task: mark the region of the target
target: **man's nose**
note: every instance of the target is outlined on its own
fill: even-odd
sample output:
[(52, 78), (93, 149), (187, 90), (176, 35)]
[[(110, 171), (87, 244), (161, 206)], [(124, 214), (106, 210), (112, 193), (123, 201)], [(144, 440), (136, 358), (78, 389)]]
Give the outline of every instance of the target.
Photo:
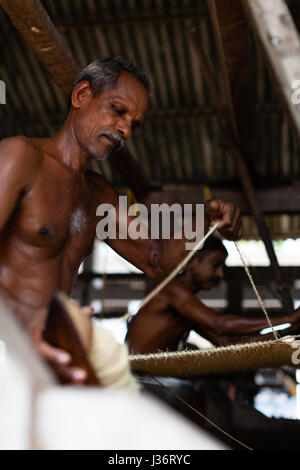
[(118, 129), (119, 135), (125, 140), (126, 140), (131, 137), (132, 133), (132, 130), (131, 123), (130, 123), (126, 121), (123, 121), (119, 124)]

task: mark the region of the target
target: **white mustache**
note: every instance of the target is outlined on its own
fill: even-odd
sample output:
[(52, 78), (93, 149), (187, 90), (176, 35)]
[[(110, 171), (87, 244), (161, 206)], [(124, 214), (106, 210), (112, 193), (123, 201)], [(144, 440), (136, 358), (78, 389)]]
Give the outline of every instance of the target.
[(111, 137), (116, 141), (117, 141), (119, 145), (117, 149), (118, 150), (119, 150), (124, 146), (125, 142), (124, 138), (117, 134), (115, 134), (109, 131), (104, 131), (100, 134), (107, 137)]

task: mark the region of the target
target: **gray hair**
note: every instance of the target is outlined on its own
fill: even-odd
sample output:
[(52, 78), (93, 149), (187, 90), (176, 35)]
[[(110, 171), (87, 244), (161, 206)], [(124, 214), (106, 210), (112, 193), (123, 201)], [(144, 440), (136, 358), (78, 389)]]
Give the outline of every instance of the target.
[(129, 59), (121, 57), (110, 58), (110, 56), (96, 59), (79, 72), (74, 81), (69, 97), (68, 103), (69, 110), (71, 106), (71, 99), (73, 91), (78, 84), (83, 81), (88, 81), (93, 95), (95, 97), (99, 95), (104, 91), (113, 88), (122, 72), (126, 72), (132, 75), (140, 81), (148, 93), (150, 92), (150, 81), (147, 75), (139, 68), (132, 63)]

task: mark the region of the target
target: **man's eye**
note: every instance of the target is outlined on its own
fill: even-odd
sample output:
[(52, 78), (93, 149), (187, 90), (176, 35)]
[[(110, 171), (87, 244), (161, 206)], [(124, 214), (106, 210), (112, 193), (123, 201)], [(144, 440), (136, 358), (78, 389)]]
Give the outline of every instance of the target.
[(121, 116), (124, 114), (124, 111), (120, 109), (120, 108), (115, 105), (112, 105), (112, 107), (113, 111), (114, 111)]

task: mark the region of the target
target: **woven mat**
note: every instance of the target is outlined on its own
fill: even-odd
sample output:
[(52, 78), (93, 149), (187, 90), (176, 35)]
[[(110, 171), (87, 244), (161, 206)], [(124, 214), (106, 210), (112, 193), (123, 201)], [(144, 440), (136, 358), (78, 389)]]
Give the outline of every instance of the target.
[(179, 352), (169, 352), (141, 355), (131, 355), (129, 359), (131, 367), (133, 370), (161, 376), (183, 377), (204, 374), (224, 374), (239, 371), (255, 370), (261, 368), (278, 367), (284, 365), (288, 365), (293, 366), (292, 355), (296, 350), (297, 346), (292, 346), (291, 342), (288, 342), (283, 339), (277, 340), (242, 344), (231, 346)]

